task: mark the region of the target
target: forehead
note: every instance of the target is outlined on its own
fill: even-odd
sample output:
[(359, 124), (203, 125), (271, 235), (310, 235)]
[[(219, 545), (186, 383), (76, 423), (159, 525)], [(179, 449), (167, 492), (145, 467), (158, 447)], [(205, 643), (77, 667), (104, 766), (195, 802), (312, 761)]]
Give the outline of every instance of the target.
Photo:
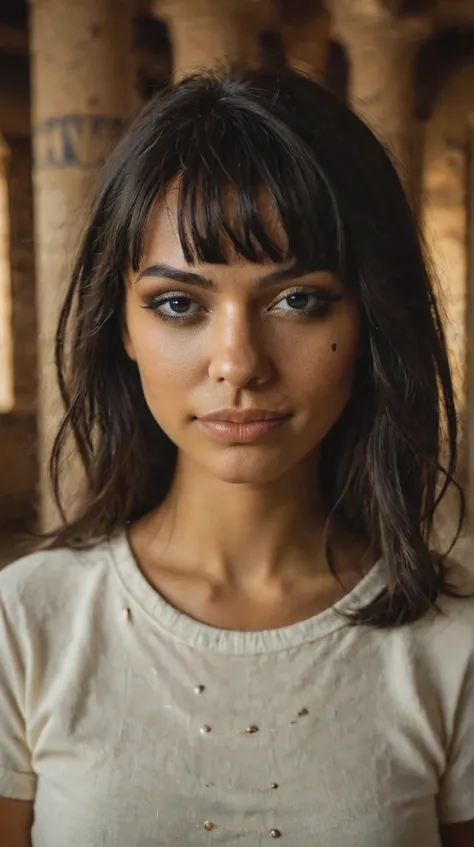
[[(242, 207), (242, 201), (234, 190), (229, 187), (222, 189), (219, 204), (207, 203), (204, 197), (199, 198), (197, 205), (192, 228), (188, 219), (184, 220), (184, 213), (180, 203), (179, 181), (175, 181), (168, 189), (165, 195), (158, 198), (155, 202), (146, 227), (143, 242), (142, 261), (155, 260), (166, 260), (181, 264), (188, 264), (183, 253), (179, 226), (180, 218), (191, 244), (195, 241), (195, 226), (198, 238), (208, 238), (208, 230), (217, 228), (219, 235), (219, 245), (227, 264), (233, 264), (241, 259), (226, 234), (226, 226), (230, 226), (241, 238), (245, 240), (244, 221), (245, 211)], [(255, 201), (259, 223), (266, 235), (282, 253), (283, 260), (287, 259), (288, 241), (276, 206), (267, 190), (261, 189), (255, 192)], [(265, 264), (268, 260), (254, 239), (254, 247), (259, 254), (257, 262)], [(221, 207), (225, 209), (225, 220), (218, 214)]]

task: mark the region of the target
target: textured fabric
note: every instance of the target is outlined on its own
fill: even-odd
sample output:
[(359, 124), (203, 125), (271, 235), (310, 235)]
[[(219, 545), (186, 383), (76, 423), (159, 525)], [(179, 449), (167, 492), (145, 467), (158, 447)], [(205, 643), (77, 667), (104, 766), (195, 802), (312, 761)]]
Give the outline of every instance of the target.
[(363, 604), (382, 590), (386, 575), (380, 562), (338, 606), (293, 626), (253, 634), (211, 628), (177, 611), (153, 590), (136, 566), (124, 532), (89, 551), (60, 550), (28, 556), (0, 573), (1, 619), (0, 650), (0, 795), (35, 800), (34, 847), (131, 847), (235, 845), (264, 846), (277, 836), (287, 847), (438, 847), (438, 820), (453, 822), (474, 818), (474, 601), (442, 599), (443, 616), (430, 612), (421, 622), (389, 631), (350, 627), (336, 611)]

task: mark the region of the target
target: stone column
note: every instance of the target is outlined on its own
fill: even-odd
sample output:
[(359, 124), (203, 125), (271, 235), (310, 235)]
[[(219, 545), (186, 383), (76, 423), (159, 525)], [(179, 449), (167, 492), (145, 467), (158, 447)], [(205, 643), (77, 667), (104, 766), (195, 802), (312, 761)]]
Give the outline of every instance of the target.
[(178, 79), (191, 71), (214, 67), (217, 65), (243, 61), (252, 64), (258, 63), (260, 50), (259, 43), (259, 33), (272, 13), (272, 0), (154, 0), (153, 7), (154, 13), (166, 22), (170, 31), (173, 53), (174, 78)]
[(324, 82), (326, 72), (330, 40), (331, 18), (327, 10), (316, 4), (309, 6), (305, 4), (301, 9), (298, 3), (284, 3), (282, 18), (282, 32), (287, 64), (296, 70), (309, 75), (319, 82)]
[(132, 95), (131, 0), (30, 0), (30, 19), (32, 82), (32, 115), (34, 154), (34, 180), (39, 362), (39, 403), (40, 511), (43, 528), (50, 525), (56, 517), (47, 481), (46, 470), (53, 434), (57, 427), (60, 411), (53, 366), (53, 342), (58, 312), (99, 169), (120, 134), (133, 102)]
[(421, 43), (429, 34), (429, 25), (424, 19), (407, 17), (398, 19), (375, 2), (361, 3), (359, 14), (337, 13), (337, 2), (334, 29), (335, 35), (345, 48), (350, 64), (350, 80), (349, 87), (351, 104), (387, 146), (398, 164), (401, 175), (409, 192), (412, 175), (413, 124), (414, 120), (414, 59)]

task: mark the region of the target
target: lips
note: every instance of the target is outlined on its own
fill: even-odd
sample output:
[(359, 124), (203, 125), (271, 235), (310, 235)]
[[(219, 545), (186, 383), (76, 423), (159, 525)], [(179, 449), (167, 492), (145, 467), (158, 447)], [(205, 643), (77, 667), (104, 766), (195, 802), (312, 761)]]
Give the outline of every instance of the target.
[(276, 410), (262, 409), (237, 409), (229, 407), (217, 410), (196, 419), (196, 424), (204, 430), (214, 438), (232, 444), (239, 444), (259, 442), (285, 426), (286, 422), (292, 417), (291, 413)]
[(281, 420), (290, 417), (290, 413), (270, 410), (249, 409), (245, 410), (240, 410), (227, 408), (225, 409), (217, 410), (199, 418), (203, 422), (226, 422), (241, 425), (256, 422), (277, 420)]

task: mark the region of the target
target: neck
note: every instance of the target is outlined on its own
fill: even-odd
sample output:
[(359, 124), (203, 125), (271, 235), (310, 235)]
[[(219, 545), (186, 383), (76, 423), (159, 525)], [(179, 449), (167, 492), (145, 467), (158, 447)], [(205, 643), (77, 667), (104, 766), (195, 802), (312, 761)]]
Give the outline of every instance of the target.
[(247, 582), (285, 575), (287, 568), (294, 575), (294, 570), (314, 569), (323, 558), (323, 538), (326, 515), (317, 492), (317, 461), (292, 469), (290, 474), (266, 484), (252, 485), (228, 483), (210, 475), (201, 467), (180, 456), (171, 490), (164, 504), (146, 518), (148, 536), (158, 558), (161, 548), (168, 562), (179, 563), (180, 569), (199, 570), (201, 575), (230, 584), (242, 585)]

